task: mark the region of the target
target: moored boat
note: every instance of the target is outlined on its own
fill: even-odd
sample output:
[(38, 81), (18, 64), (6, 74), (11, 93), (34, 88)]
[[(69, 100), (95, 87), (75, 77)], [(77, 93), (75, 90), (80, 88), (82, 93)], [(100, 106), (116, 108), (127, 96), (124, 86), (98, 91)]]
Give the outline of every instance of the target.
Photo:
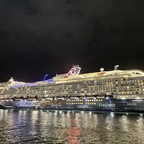
[(118, 65), (115, 66), (114, 70), (110, 71), (106, 71), (102, 67), (99, 72), (96, 72), (81, 74), (80, 73), (81, 68), (76, 64), (68, 73), (64, 74), (60, 74), (50, 79), (31, 83), (20, 82), (16, 81), (12, 78), (7, 82), (0, 83), (0, 108), (24, 108), (35, 109), (70, 110), (80, 110), (103, 111), (115, 111), (121, 112), (119, 111), (130, 112), (144, 112), (144, 75), (143, 71), (137, 70), (118, 70)]

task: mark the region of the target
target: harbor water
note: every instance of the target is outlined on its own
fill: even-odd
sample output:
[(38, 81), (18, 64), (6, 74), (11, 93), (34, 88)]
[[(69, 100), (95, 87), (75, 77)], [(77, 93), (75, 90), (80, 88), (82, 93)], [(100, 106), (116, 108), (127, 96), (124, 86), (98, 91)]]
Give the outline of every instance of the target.
[(138, 114), (132, 113), (134, 114), (122, 113), (102, 113), (85, 111), (61, 111), (27, 110), (4, 110), (0, 109), (0, 144), (144, 144), (144, 114)]

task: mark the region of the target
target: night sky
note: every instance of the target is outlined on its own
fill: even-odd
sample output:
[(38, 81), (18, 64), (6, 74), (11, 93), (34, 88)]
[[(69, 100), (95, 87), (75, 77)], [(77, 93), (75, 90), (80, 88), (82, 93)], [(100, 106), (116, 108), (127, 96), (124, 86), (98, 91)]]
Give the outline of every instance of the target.
[(112, 70), (116, 64), (120, 65), (119, 69), (139, 69), (144, 70), (144, 51), (143, 53), (144, 45), (144, 0), (0, 0), (0, 81), (7, 81), (12, 77), (18, 81), (27, 81), (25, 82), (43, 80), (44, 75), (48, 73), (49, 78), (61, 73), (67, 73), (73, 64), (78, 65), (82, 68), (81, 73), (92, 72), (98, 71), (102, 66), (107, 70)]

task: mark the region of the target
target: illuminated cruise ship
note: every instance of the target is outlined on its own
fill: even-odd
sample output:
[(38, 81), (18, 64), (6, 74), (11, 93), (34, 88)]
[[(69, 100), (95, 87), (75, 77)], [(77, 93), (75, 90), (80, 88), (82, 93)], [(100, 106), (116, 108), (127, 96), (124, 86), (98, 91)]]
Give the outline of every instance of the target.
[(1, 108), (32, 108), (37, 109), (60, 110), (82, 110), (101, 111), (138, 112), (144, 112), (144, 72), (137, 70), (118, 70), (118, 65), (115, 66), (114, 70), (110, 71), (106, 71), (102, 67), (99, 72), (88, 73), (84, 74), (80, 74), (81, 69), (78, 65), (74, 65), (72, 69), (68, 73), (64, 74), (59, 74), (52, 78), (47, 80), (30, 83), (20, 82), (16, 81), (12, 78), (7, 82), (0, 83), (0, 104)]

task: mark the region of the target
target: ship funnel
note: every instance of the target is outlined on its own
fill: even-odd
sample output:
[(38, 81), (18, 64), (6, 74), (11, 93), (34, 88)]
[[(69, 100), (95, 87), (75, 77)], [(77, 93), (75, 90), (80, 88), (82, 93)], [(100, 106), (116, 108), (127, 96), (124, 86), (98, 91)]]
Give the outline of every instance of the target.
[(73, 65), (73, 67), (68, 73), (68, 75), (76, 75), (80, 73), (81, 67), (80, 69), (79, 65)]

